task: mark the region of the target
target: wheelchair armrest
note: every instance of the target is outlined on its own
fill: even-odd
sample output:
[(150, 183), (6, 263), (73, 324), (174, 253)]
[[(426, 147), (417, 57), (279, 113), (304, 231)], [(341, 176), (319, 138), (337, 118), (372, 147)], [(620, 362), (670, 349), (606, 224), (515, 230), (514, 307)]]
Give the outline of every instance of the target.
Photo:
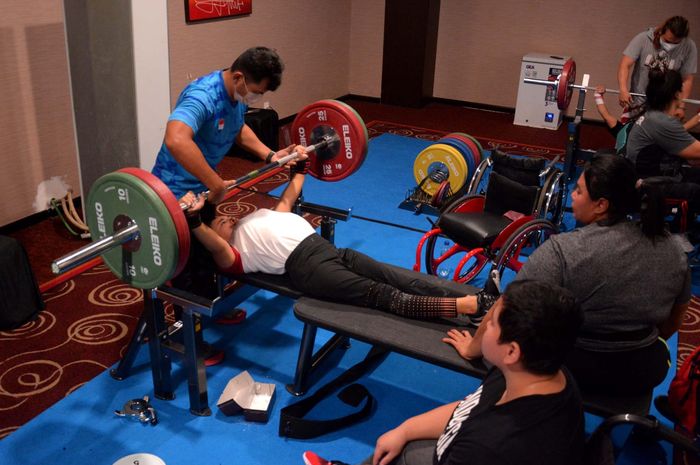
[(552, 169), (556, 163), (558, 163), (562, 156), (562, 154), (558, 154), (555, 158), (551, 160), (539, 174), (540, 179), (542, 179), (546, 177)]
[(679, 182), (678, 180), (672, 177), (668, 176), (653, 176), (645, 178), (638, 180), (638, 185), (643, 185), (645, 184), (651, 186), (655, 186), (669, 184), (674, 184)]
[(640, 429), (644, 432), (652, 434), (657, 439), (667, 441), (688, 451), (700, 456), (700, 446), (693, 440), (671, 429), (660, 423), (658, 419), (653, 416), (642, 416), (634, 414), (618, 414), (610, 417), (603, 421), (596, 429), (593, 434), (602, 434), (609, 435), (615, 427), (622, 425), (632, 425), (636, 428)]

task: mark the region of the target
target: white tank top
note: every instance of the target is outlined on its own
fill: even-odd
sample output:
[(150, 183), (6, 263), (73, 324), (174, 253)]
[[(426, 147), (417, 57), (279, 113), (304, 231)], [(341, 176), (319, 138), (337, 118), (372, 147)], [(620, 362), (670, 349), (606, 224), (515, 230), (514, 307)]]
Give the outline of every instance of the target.
[(262, 272), (272, 274), (285, 274), (284, 266), (287, 259), (296, 246), (309, 236), (315, 233), (314, 228), (303, 218), (296, 214), (288, 212), (279, 212), (268, 209), (260, 209), (238, 221), (230, 241), (231, 245), (237, 249), (240, 254), (243, 272)]

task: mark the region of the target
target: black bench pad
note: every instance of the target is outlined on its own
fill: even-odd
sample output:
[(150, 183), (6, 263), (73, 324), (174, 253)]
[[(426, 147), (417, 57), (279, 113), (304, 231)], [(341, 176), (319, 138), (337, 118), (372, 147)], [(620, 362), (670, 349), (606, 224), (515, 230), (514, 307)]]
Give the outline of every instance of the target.
[(441, 338), (445, 335), (446, 330), (457, 326), (446, 321), (437, 320), (433, 321), (414, 320), (368, 308), (334, 303), (303, 297), (294, 304), (294, 315), (303, 322), (364, 342), (386, 348), (405, 355), (481, 378), (486, 374), (487, 368), (482, 361), (469, 362), (462, 359), (452, 347), (442, 342)]
[[(408, 319), (391, 314), (371, 309), (327, 302), (305, 297), (296, 300), (294, 307), (295, 316), (303, 322), (324, 329), (424, 361), (479, 378), (483, 378), (487, 371), (486, 365), (481, 361), (467, 361), (461, 358), (453, 348), (441, 340), (449, 329), (456, 327), (454, 323), (447, 320), (425, 321)], [(626, 397), (614, 397), (596, 394), (582, 393), (585, 411), (605, 417), (623, 413), (648, 414), (652, 392), (645, 395)], [(473, 328), (469, 328), (470, 332), (474, 332)]]

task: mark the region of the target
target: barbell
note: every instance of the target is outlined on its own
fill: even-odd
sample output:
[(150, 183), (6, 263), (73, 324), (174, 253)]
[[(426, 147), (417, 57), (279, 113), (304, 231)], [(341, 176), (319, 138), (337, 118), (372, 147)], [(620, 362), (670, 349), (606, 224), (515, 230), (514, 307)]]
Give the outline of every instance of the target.
[[(596, 87), (575, 84), (576, 70), (576, 62), (569, 58), (564, 64), (560, 74), (554, 81), (530, 78), (523, 78), (524, 83), (551, 86), (554, 88), (557, 99), (557, 107), (561, 110), (566, 110), (569, 106), (572, 95), (574, 89), (589, 90), (596, 90)], [(684, 102), (695, 104), (700, 104), (700, 100), (688, 99), (683, 99)], [(620, 94), (619, 90), (606, 88), (606, 93)], [(630, 95), (642, 97), (646, 98), (646, 95), (642, 93), (630, 93)], [(563, 81), (567, 85), (562, 85)]]
[[(160, 179), (145, 170), (131, 167), (108, 173), (97, 179), (90, 189), (84, 206), (87, 225), (95, 241), (54, 261), (51, 267), (54, 274), (61, 274), (100, 255), (107, 266), (119, 279), (136, 288), (152, 289), (177, 276), (183, 269), (189, 256), (190, 236), (185, 213), (189, 206), (180, 202)], [(305, 107), (298, 113), (292, 124), (292, 137), (295, 144), (305, 146), (309, 157), (307, 163), (310, 175), (324, 181), (338, 181), (354, 173), (364, 161), (368, 147), (368, 133), (362, 118), (347, 104), (333, 100), (321, 100)], [(262, 179), (265, 174), (273, 174), (300, 155), (295, 152), (235, 179), (227, 188), (227, 192), (237, 188), (249, 187)]]

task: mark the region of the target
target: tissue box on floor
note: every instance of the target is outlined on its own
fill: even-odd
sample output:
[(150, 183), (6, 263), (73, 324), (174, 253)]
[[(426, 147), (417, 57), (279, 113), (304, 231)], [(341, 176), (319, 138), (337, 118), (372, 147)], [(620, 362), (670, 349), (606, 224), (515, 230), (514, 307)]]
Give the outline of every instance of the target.
[(228, 382), (216, 405), (225, 415), (230, 416), (243, 411), (244, 417), (247, 421), (267, 422), (273, 399), (275, 390), (275, 385), (270, 383), (260, 383), (255, 381), (247, 371), (243, 371)]

